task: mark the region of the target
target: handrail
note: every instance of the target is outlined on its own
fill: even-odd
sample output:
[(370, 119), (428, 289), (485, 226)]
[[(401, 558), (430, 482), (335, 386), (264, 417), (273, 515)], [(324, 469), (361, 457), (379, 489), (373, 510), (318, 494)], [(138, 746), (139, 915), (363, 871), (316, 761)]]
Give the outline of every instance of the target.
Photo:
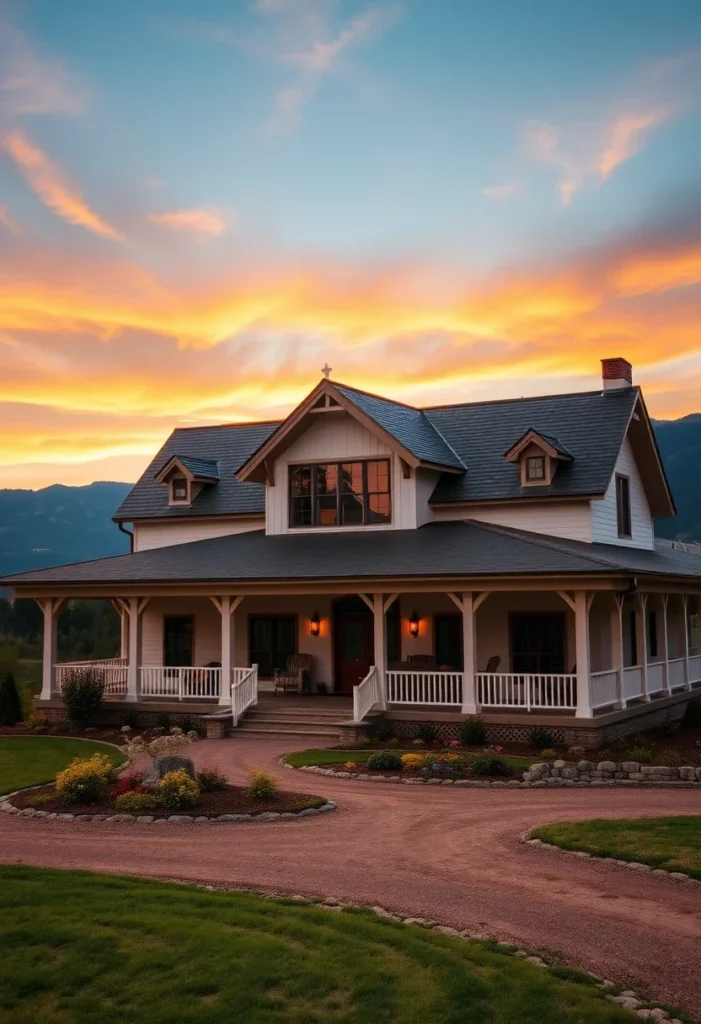
[(372, 666), (362, 681), (353, 688), (353, 722), (361, 722), (376, 703), (381, 701), (379, 680), (376, 666)]
[(258, 698), (258, 665), (256, 664), (248, 668), (237, 668), (233, 669), (234, 678), (231, 684), (232, 725), (236, 728), (241, 717), (250, 706), (257, 704)]

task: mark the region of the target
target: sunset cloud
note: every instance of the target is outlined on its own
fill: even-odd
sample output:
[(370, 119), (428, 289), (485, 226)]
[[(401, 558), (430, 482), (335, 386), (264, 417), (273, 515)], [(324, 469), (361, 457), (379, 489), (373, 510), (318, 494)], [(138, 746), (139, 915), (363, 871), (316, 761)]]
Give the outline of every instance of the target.
[(214, 236), (221, 236), (228, 230), (231, 214), (212, 208), (206, 209), (199, 209), (181, 210), (148, 215), (148, 220), (152, 223), (174, 230)]
[(630, 159), (641, 149), (646, 133), (666, 120), (669, 112), (662, 106), (652, 110), (629, 114), (622, 114), (617, 117), (611, 128), (609, 142), (598, 159), (598, 170), (602, 180), (608, 178), (615, 169)]
[(65, 180), (60, 172), (41, 149), (35, 145), (19, 130), (14, 130), (3, 140), (2, 147), (14, 162), (27, 185), (37, 196), (43, 204), (61, 218), (71, 224), (82, 227), (102, 237), (116, 241), (121, 239), (119, 232), (105, 221), (90, 208), (77, 189)]
[(87, 103), (87, 92), (77, 75), (57, 60), (38, 54), (24, 35), (0, 15), (0, 112), (15, 115), (40, 115), (53, 114), (76, 115), (83, 112)]

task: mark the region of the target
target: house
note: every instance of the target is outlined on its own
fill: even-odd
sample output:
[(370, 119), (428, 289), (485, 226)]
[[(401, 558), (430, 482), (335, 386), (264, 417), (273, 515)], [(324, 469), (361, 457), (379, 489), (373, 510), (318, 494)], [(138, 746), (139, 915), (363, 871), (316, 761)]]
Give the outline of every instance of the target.
[(467, 715), (481, 714), (493, 738), (522, 738), (534, 724), (546, 724), (556, 739), (594, 743), (679, 717), (701, 679), (697, 618), (701, 583), (701, 556), (655, 543), (653, 518), (673, 515), (675, 509), (644, 401), (626, 359), (602, 359), (602, 388), (593, 392), (416, 408), (324, 378), (286, 420), (176, 429), (113, 517), (120, 529), (130, 532), (133, 553), (7, 577), (0, 583), (40, 602), (45, 615), (43, 685), (39, 707), (60, 715), (60, 686), (69, 667), (56, 662), (56, 621), (64, 602), (75, 596), (111, 599), (123, 618), (122, 658), (95, 665), (105, 678), (111, 713), (123, 716), (126, 706), (144, 714), (175, 707), (236, 727), (265, 729), (283, 707), (297, 724), (323, 701), (270, 693), (275, 674), (293, 666), (286, 684), (324, 695), (325, 719), (362, 725), (381, 713), (409, 734), (425, 719), (440, 722), (449, 735)]

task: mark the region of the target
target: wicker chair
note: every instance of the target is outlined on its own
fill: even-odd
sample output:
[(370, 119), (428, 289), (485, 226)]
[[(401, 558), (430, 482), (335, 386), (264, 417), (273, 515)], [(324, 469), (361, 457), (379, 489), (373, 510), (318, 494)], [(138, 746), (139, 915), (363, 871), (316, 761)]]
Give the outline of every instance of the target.
[(284, 692), (288, 690), (300, 692), (309, 687), (308, 681), (312, 663), (312, 656), (308, 654), (295, 654), (288, 657), (285, 669), (276, 669), (274, 677), (274, 693), (280, 689)]

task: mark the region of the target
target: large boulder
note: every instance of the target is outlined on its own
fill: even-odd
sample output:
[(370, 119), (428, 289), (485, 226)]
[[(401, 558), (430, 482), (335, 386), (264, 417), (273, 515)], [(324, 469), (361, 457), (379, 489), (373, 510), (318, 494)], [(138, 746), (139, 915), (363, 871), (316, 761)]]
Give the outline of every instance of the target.
[(183, 770), (194, 779), (197, 778), (194, 764), (191, 759), (180, 755), (170, 755), (157, 758), (155, 758), (150, 766), (144, 773), (142, 779), (142, 784), (148, 788), (155, 788), (163, 777), (170, 772), (178, 770)]

